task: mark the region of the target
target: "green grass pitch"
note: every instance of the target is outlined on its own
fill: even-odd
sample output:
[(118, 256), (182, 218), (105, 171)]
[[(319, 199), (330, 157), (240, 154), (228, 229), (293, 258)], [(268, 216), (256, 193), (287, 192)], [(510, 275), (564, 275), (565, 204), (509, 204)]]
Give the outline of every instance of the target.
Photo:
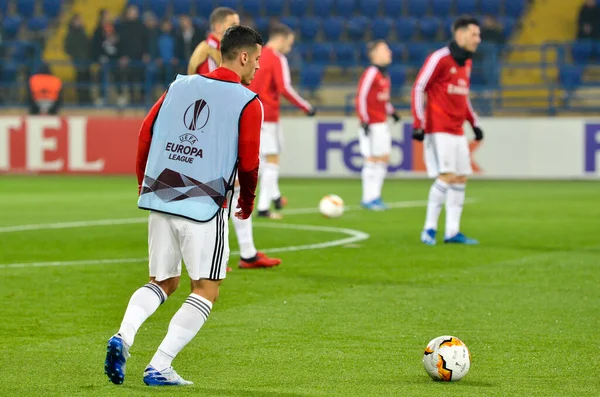
[[(230, 259), (234, 269), (223, 283), (221, 295), (206, 325), (174, 362), (177, 371), (196, 385), (179, 389), (150, 389), (142, 383), (141, 375), (165, 333), (169, 320), (190, 291), (185, 275), (179, 290), (143, 325), (132, 349), (124, 385), (111, 385), (103, 373), (105, 342), (118, 328), (130, 295), (147, 280), (147, 227), (143, 219), (148, 214), (136, 208), (137, 187), (133, 177), (0, 177), (0, 313), (0, 396), (132, 396), (136, 395), (278, 396), (600, 396), (600, 382), (595, 364), (600, 356), (600, 187), (597, 182), (533, 182), (471, 181), (466, 194), (475, 201), (464, 206), (462, 231), (482, 241), (478, 247), (448, 246), (425, 247), (418, 242), (430, 181), (388, 181), (384, 199), (401, 207), (377, 214), (353, 208), (340, 219), (328, 220), (313, 212), (296, 210), (315, 207), (323, 194), (338, 193), (351, 206), (359, 201), (359, 180), (328, 181), (286, 180), (280, 184), (292, 211), (279, 224), (305, 225), (289, 229), (273, 228), (271, 221), (256, 220), (255, 239), (260, 249), (305, 246), (318, 249), (279, 252), (285, 263), (275, 270), (238, 270), (235, 255)], [(446, 334), (457, 336), (469, 346), (473, 359), (470, 373), (460, 382), (447, 384), (430, 381), (422, 366), (422, 353), (429, 339)], [(134, 218), (131, 224), (97, 225), (76, 224), (51, 230), (45, 224)], [(369, 239), (320, 249), (318, 244), (362, 235), (367, 232)], [(237, 250), (235, 235), (231, 226), (231, 249)], [(18, 225), (38, 225), (25, 230)]]

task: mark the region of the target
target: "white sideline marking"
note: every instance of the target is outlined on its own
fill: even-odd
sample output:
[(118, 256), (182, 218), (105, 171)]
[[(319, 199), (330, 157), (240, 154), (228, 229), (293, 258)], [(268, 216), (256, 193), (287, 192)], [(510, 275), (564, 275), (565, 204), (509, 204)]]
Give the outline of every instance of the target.
[[(291, 252), (321, 249), (359, 242), (370, 238), (369, 234), (354, 229), (320, 226), (291, 224), (275, 223), (255, 223), (254, 227), (261, 227), (283, 229), (301, 230), (344, 234), (349, 237), (319, 243), (266, 249), (260, 250), (267, 253), (284, 252)], [(128, 263), (140, 263), (147, 262), (149, 258), (142, 258), (103, 259), (89, 260), (62, 261), (46, 262), (21, 263), (5, 264), (0, 264), (0, 269), (19, 268), (48, 267), (65, 266), (81, 266), (102, 264), (106, 265)], [(232, 252), (233, 255), (238, 255), (240, 252)]]

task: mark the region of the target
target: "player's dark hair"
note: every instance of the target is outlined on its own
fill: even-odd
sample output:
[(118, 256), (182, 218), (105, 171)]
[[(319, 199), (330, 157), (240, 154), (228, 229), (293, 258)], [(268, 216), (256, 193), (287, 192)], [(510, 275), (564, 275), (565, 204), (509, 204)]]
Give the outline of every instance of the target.
[(367, 52), (370, 57), (372, 53), (380, 44), (386, 44), (386, 41), (382, 39), (377, 40), (371, 41), (367, 43)]
[(234, 10), (230, 8), (226, 7), (216, 7), (211, 13), (209, 19), (210, 25), (213, 26), (218, 23), (222, 23), (228, 16), (237, 14), (238, 13)]
[(457, 18), (454, 22), (452, 26), (452, 31), (455, 32), (460, 29), (462, 29), (466, 28), (470, 25), (473, 25), (480, 26), (479, 20), (470, 15), (462, 15)]
[(286, 25), (281, 23), (277, 23), (273, 25), (272, 25), (269, 30), (269, 38), (275, 37), (278, 36), (282, 36), (287, 37), (293, 33), (292, 29)]
[(229, 27), (225, 32), (221, 41), (221, 47), (220, 47), (222, 58), (225, 60), (234, 60), (243, 49), (255, 48), (258, 45), (263, 45), (264, 41), (259, 33), (250, 27), (241, 25)]

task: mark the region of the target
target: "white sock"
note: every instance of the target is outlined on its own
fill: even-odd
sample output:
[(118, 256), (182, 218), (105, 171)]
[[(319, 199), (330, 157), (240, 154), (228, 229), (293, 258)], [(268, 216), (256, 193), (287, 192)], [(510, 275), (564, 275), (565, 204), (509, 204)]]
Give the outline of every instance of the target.
[(159, 371), (169, 368), (173, 360), (177, 355), (196, 335), (207, 319), (212, 308), (212, 303), (199, 295), (191, 293), (181, 307), (172, 318), (166, 335), (149, 364)]
[(427, 208), (425, 226), (424, 225), (425, 230), (430, 229), (437, 230), (438, 220), (443, 206), (445, 201), (449, 186), (447, 183), (437, 178), (432, 185), (430, 189), (428, 200), (428, 204)]
[(277, 164), (269, 163), (264, 163), (261, 167), (260, 185), (258, 202), (257, 209), (260, 211), (265, 211), (269, 210), (273, 199), (274, 193), (276, 189), (279, 170), (279, 166)]
[[(253, 236), (252, 221), (251, 217), (245, 220), (241, 220), (232, 215), (232, 220), (236, 234), (241, 258), (246, 259), (251, 259), (255, 257), (257, 253), (254, 243)], [(234, 192), (233, 200), (232, 202), (235, 209), (239, 198), (239, 188), (236, 188)]]
[(362, 178), (362, 199), (363, 203), (368, 203), (378, 198), (377, 194), (377, 173), (376, 164), (370, 161), (366, 160), (364, 163), (361, 174)]
[(119, 333), (127, 345), (132, 346), (136, 334), (145, 320), (152, 315), (167, 298), (167, 294), (157, 285), (152, 283), (148, 283), (134, 292), (131, 297), (118, 333)]
[(275, 200), (281, 197), (281, 193), (279, 187), (279, 177), (280, 165), (277, 164), (276, 167), (277, 167), (275, 171), (276, 171), (275, 182), (273, 186), (272, 187), (272, 200)]
[(377, 194), (376, 198), (381, 198), (382, 194), (382, 189), (387, 172), (388, 163), (379, 162), (375, 164), (376, 185), (375, 190)]
[(460, 230), (460, 221), (465, 199), (465, 184), (451, 184), (449, 187), (446, 203), (446, 226), (445, 237), (448, 238), (455, 236)]

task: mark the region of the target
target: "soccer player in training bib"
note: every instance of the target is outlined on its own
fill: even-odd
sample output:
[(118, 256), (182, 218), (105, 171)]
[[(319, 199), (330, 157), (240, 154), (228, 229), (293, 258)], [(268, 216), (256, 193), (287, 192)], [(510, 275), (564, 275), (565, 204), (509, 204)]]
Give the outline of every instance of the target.
[[(263, 108), (256, 94), (245, 87), (258, 69), (263, 40), (255, 30), (243, 26), (235, 26), (225, 32), (221, 44), (222, 66), (207, 75), (178, 76), (149, 112), (140, 130), (137, 158), (137, 174), (140, 192), (138, 207), (150, 210), (148, 228), (150, 282), (138, 289), (131, 297), (119, 330), (108, 342), (104, 371), (113, 383), (120, 384), (124, 382), (126, 360), (138, 329), (178, 287), (183, 259), (192, 284), (191, 293), (170, 322), (167, 334), (144, 372), (143, 380), (147, 385), (156, 386), (192, 384), (176, 373), (172, 366), (173, 359), (195, 336), (208, 318), (219, 292), (220, 283), (226, 276), (226, 267), (229, 256), (228, 219), (232, 205), (237, 205), (236, 219), (247, 219), (252, 214), (258, 177), (260, 134), (263, 117)], [(237, 202), (230, 202), (236, 171), (239, 175), (240, 194)]]
[(290, 72), (287, 59), (285, 55), (290, 52), (294, 42), (294, 34), (290, 28), (282, 24), (276, 24), (269, 30), (269, 40), (263, 49), (261, 61), (261, 69), (256, 75), (249, 88), (258, 94), (264, 106), (265, 117), (261, 134), (261, 146), (260, 150), (262, 158), (259, 193), (257, 206), (259, 217), (280, 218), (280, 214), (270, 213), (271, 203), (274, 203), (275, 209), (280, 210), (283, 204), (278, 182), (279, 172), (279, 158), (283, 145), (283, 136), (279, 120), (280, 112), (280, 98), (282, 94), (291, 103), (303, 111), (309, 116), (315, 116), (314, 108), (294, 90), (291, 84)]
[(368, 54), (371, 64), (363, 73), (359, 81), (356, 99), (356, 111), (360, 120), (359, 139), (360, 152), (364, 159), (364, 164), (362, 170), (362, 198), (361, 203), (364, 208), (371, 210), (383, 210), (387, 208), (381, 197), (383, 184), (386, 176), (391, 148), (391, 136), (387, 118), (391, 115), (397, 123), (400, 119), (390, 101), (391, 82), (386, 68), (392, 62), (392, 53), (385, 41), (380, 40), (368, 44)]
[[(430, 245), (435, 245), (438, 220), (444, 202), (446, 209), (445, 243), (478, 244), (477, 240), (466, 237), (460, 230), (460, 222), (465, 196), (465, 189), (467, 178), (472, 172), (468, 142), (463, 131), (463, 123), (468, 120), (474, 131), (476, 140), (484, 139), (477, 116), (472, 107), (469, 98), (470, 76), (472, 68), (472, 57), (481, 41), (479, 23), (475, 18), (468, 16), (461, 16), (453, 24), (454, 38), (449, 45), (434, 52), (428, 57), (418, 75), (412, 93), (413, 139), (424, 142), (424, 155), (428, 176), (436, 179), (430, 189), (424, 230), (421, 234), (421, 242)], [(425, 93), (428, 101), (425, 106)]]

